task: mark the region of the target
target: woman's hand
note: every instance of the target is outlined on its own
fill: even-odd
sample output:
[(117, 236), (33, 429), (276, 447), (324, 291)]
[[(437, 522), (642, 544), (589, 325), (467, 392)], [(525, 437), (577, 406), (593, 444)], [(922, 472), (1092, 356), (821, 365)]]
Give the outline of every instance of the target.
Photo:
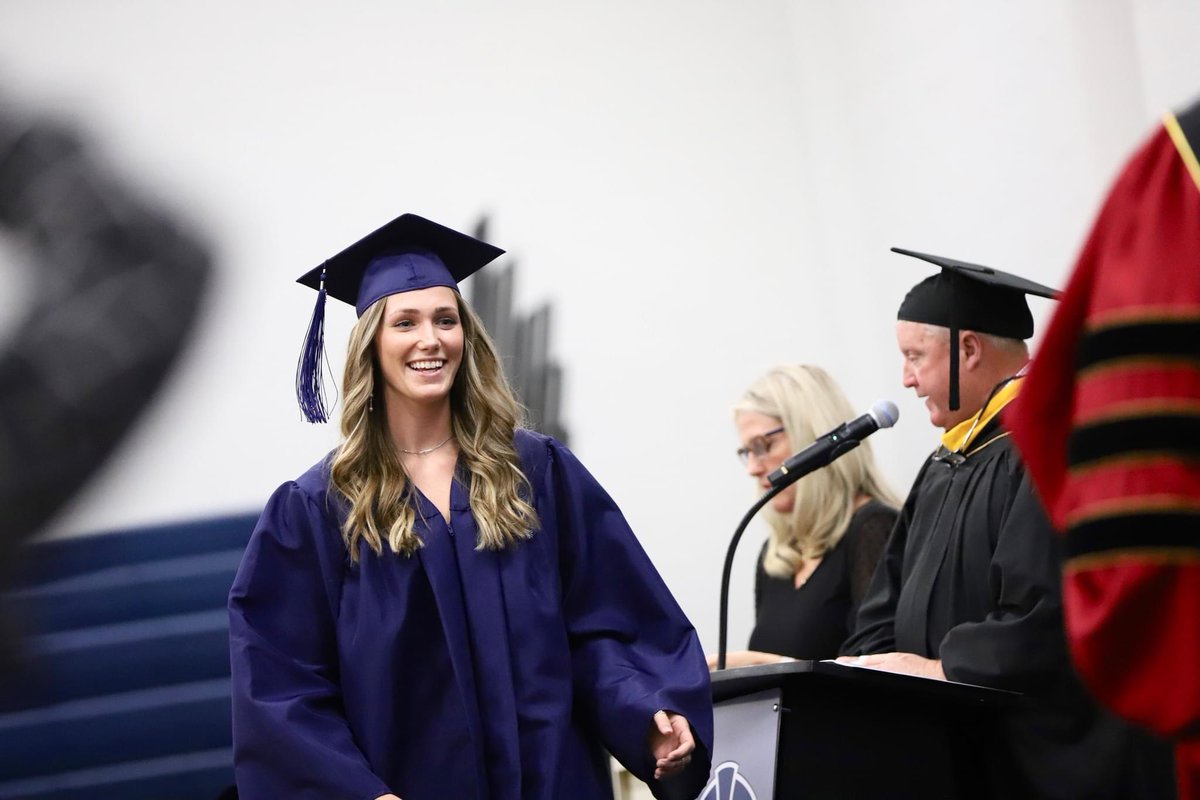
[(690, 761), (695, 745), (688, 719), (674, 712), (661, 710), (655, 713), (647, 738), (650, 749), (656, 763), (656, 767), (654, 776), (656, 780), (671, 776), (681, 771)]
[[(779, 663), (789, 659), (778, 654), (748, 650), (730, 652), (726, 653), (726, 668), (752, 666)], [(710, 671), (717, 670), (718, 655), (714, 653), (707, 656), (707, 660)]]
[(402, 799), (393, 794), (389, 793), (389, 794), (382, 795), (374, 800), (400, 800)]

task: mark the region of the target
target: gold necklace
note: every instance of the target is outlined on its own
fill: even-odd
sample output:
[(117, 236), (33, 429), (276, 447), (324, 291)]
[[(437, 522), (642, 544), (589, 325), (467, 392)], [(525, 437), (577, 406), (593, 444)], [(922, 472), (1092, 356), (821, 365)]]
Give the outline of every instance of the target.
[(413, 455), (426, 455), (437, 450), (449, 442), (453, 437), (453, 433), (441, 442), (429, 448), (417, 450), (409, 450), (402, 448), (398, 448), (401, 453)]

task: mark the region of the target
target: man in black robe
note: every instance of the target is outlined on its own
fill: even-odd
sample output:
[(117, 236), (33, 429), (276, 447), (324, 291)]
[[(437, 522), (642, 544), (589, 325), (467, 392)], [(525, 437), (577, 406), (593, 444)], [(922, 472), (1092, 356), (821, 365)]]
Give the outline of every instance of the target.
[(855, 631), (841, 649), (862, 666), (1017, 691), (1029, 701), (1003, 714), (995, 730), (961, 732), (981, 758), (985, 783), (997, 798), (1124, 798), (1141, 794), (1148, 744), (1117, 720), (1101, 712), (1086, 695), (1071, 669), (1063, 630), (1058, 542), (1000, 418), (1002, 409), (1018, 394), (1029, 356), (1025, 341), (1034, 331), (1025, 293), (1054, 297), (1054, 290), (999, 271), (932, 256), (901, 251), (939, 265), (944, 271), (917, 284), (906, 297), (898, 313), (897, 338), (904, 359), (903, 382), (925, 400), (932, 424), (944, 430), (940, 446), (925, 462), (911, 490), (859, 612)]

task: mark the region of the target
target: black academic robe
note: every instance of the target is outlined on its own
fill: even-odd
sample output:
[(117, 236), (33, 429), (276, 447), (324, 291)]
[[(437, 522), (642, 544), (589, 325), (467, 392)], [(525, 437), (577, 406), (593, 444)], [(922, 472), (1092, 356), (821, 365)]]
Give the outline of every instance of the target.
[(939, 459), (937, 452), (925, 462), (907, 499), (860, 610), (854, 633), (841, 648), (846, 655), (905, 651), (940, 660), (948, 680), (1023, 692), (1030, 703), (1003, 715), (997, 731), (970, 731), (996, 796), (1019, 798), (1127, 798), (1136, 758), (1133, 732), (1090, 702), (1071, 669), (1063, 629), (1058, 540), (998, 416), (973, 439), (965, 458)]

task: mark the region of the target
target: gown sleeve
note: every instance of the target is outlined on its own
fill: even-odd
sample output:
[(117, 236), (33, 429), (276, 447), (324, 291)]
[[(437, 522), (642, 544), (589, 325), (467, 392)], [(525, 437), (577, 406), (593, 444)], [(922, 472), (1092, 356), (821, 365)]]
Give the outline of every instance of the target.
[[(656, 797), (696, 796), (707, 778), (713, 738), (712, 704), (707, 663), (695, 631), (637, 541), (619, 508), (575, 456), (560, 443), (550, 442), (551, 465), (546, 474), (555, 499), (564, 612), (570, 644), (575, 695), (595, 723), (604, 746), (631, 772), (649, 785)], [(663, 782), (653, 780), (654, 766), (647, 739), (654, 713), (663, 708), (683, 715), (690, 722), (697, 746), (690, 765), (680, 774)]]
[[(1067, 662), (1059, 585), (1060, 553), (1048, 519), (1023, 468), (1016, 465), (1012, 478), (1015, 488), (1009, 510), (1000, 523), (989, 570), (989, 588), (994, 598), (991, 611), (981, 620), (961, 623), (948, 630), (938, 650), (945, 674), (950, 680), (1022, 691), (1036, 691), (1053, 682)], [(971, 524), (985, 530), (986, 521), (975, 520)], [(986, 513), (981, 508), (970, 513)]]
[(335, 622), (345, 556), (340, 534), (331, 528), (319, 505), (295, 483), (288, 483), (273, 494), (251, 538), (229, 596), (235, 774), (242, 800), (372, 800), (390, 791), (370, 769), (343, 714), (339, 680)]

